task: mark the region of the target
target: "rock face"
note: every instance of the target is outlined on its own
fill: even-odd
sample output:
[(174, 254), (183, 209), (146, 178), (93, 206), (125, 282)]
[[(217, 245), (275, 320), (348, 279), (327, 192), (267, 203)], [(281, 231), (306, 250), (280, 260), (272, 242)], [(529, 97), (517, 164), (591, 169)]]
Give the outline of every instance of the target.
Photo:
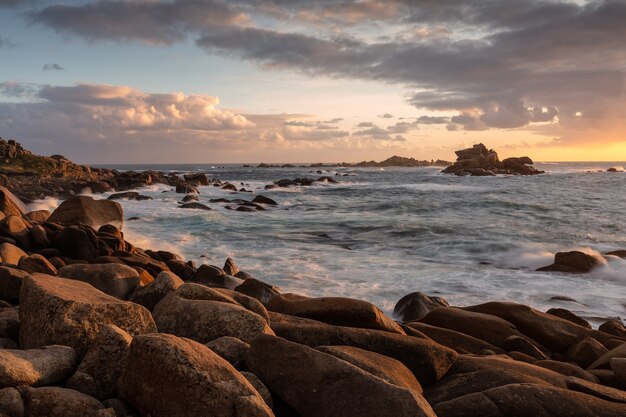
[(311, 319), (334, 325), (375, 329), (404, 334), (402, 328), (373, 304), (360, 300), (336, 297), (311, 298), (299, 296), (294, 294), (275, 295), (267, 304), (268, 310), (284, 314)]
[(34, 274), (24, 280), (20, 295), (20, 344), (22, 348), (33, 348), (56, 344), (70, 346), (74, 348), (81, 357), (94, 341), (101, 327), (107, 324), (114, 324), (132, 335), (156, 331), (156, 327), (150, 313), (143, 307), (134, 303), (121, 301), (102, 292), (83, 282), (54, 277), (41, 274)]
[(115, 417), (115, 412), (111, 409), (105, 409), (102, 403), (91, 397), (70, 389), (55, 387), (47, 387), (35, 388), (25, 387), (20, 388), (27, 416), (37, 417), (41, 416), (52, 417)]
[(96, 200), (91, 197), (85, 196), (77, 196), (65, 200), (52, 214), (48, 220), (51, 222), (56, 222), (67, 225), (87, 225), (97, 230), (101, 226), (107, 224), (113, 225), (119, 229), (122, 229), (123, 223), (123, 210), (121, 205), (115, 201), (107, 200)]
[(224, 336), (231, 336), (249, 342), (260, 333), (274, 334), (268, 324), (267, 313), (261, 303), (254, 299), (241, 294), (226, 290), (209, 288), (198, 284), (185, 284), (175, 292), (168, 295), (155, 306), (153, 315), (159, 331), (193, 339), (201, 343), (206, 343)]
[(77, 264), (64, 266), (58, 271), (57, 276), (81, 281), (88, 283), (97, 289), (107, 294), (120, 299), (127, 299), (130, 294), (140, 283), (140, 277), (138, 272), (130, 266), (110, 263), (108, 264)]
[(0, 388), (24, 385), (38, 386), (45, 385), (53, 385), (63, 381), (73, 372), (76, 367), (78, 360), (76, 354), (72, 348), (65, 346), (49, 346), (42, 349), (12, 350), (0, 349)]
[(244, 416), (255, 417), (268, 417), (274, 415), (251, 384), (229, 364), (205, 346), (191, 340), (165, 334), (151, 334), (134, 337), (127, 361), (119, 382), (120, 397), (127, 401), (142, 415), (178, 417), (197, 416), (238, 417)]
[(248, 352), (246, 361), (250, 369), (266, 384), (269, 389), (284, 401), (302, 417), (327, 417), (370, 416), (374, 417), (397, 416), (424, 416), (435, 417), (430, 406), (423, 397), (413, 391), (393, 385), (339, 358), (296, 343), (272, 336), (262, 335), (254, 340)]
[(25, 205), (10, 191), (7, 188), (0, 186), (0, 211), (6, 216), (12, 215), (21, 216), (27, 211)]
[(398, 301), (393, 310), (393, 316), (397, 318), (401, 321), (405, 321), (418, 320), (422, 318), (432, 310), (438, 307), (445, 307), (449, 306), (448, 302), (441, 297), (432, 297), (420, 292), (415, 292), (407, 295)]
[(516, 158), (510, 158), (500, 161), (496, 152), (492, 149), (488, 150), (486, 146), (481, 143), (475, 145), (471, 148), (456, 151), (457, 161), (443, 170), (444, 173), (450, 173), (461, 176), (469, 175), (476, 176), (492, 176), (500, 174), (515, 175), (534, 175), (543, 173), (532, 166), (533, 162), (530, 158), (526, 157)]
[(578, 251), (572, 251), (568, 252), (556, 252), (554, 264), (540, 268), (536, 271), (549, 271), (573, 273), (586, 273), (591, 271), (591, 270), (602, 263), (597, 257)]

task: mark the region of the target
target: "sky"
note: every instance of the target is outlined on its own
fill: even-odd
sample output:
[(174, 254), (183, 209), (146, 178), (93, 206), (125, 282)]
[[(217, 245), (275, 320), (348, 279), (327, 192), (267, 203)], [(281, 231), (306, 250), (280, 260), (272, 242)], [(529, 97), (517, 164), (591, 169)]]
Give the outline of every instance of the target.
[(454, 150), (482, 142), (504, 157), (530, 155), (535, 161), (626, 161), (626, 0), (119, 0), (0, 0), (0, 137), (16, 139), (27, 148), (44, 155), (61, 154), (82, 163), (349, 162), (384, 159), (396, 155), (426, 159), (454, 160)]

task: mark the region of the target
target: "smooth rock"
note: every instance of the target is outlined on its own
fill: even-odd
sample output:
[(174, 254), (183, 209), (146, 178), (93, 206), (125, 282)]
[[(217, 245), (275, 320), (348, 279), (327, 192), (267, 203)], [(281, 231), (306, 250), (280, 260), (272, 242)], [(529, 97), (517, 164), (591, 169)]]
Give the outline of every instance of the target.
[(113, 409), (105, 409), (102, 403), (91, 397), (76, 391), (69, 389), (57, 387), (43, 387), (39, 388), (21, 387), (19, 390), (23, 397), (25, 408), (25, 417), (116, 417)]
[(554, 263), (551, 265), (539, 268), (537, 271), (551, 271), (571, 273), (587, 273), (602, 263), (597, 257), (578, 251), (571, 251), (569, 252), (562, 252), (556, 253)]
[(0, 246), (0, 259), (7, 264), (18, 265), (20, 259), (24, 256), (28, 256), (26, 252), (14, 245), (9, 243), (2, 243)]
[(580, 367), (571, 363), (552, 360), (542, 360), (534, 362), (534, 365), (542, 367), (548, 369), (566, 376), (571, 376), (591, 382), (597, 383), (599, 382), (597, 378)]
[(449, 307), (448, 303), (444, 298), (429, 296), (421, 292), (413, 292), (400, 299), (395, 305), (392, 316), (401, 321), (407, 321), (418, 320), (422, 318), (432, 310), (438, 307)]
[(13, 215), (18, 216), (22, 216), (27, 210), (25, 204), (10, 191), (7, 188), (0, 186), (0, 212), (4, 213), (5, 216)]
[(585, 369), (602, 356), (608, 352), (607, 348), (593, 338), (589, 337), (582, 340), (573, 346), (566, 352), (565, 357), (567, 360), (578, 364)]
[[(243, 283), (234, 288), (234, 291), (250, 296), (260, 301), (263, 305), (267, 305), (273, 297), (280, 294), (280, 290), (276, 287), (256, 279), (252, 278), (248, 278), (243, 281)], [(242, 275), (242, 271), (239, 271), (238, 275)]]
[(58, 384), (66, 380), (74, 371), (78, 363), (78, 359), (75, 352), (71, 347), (63, 346), (46, 346), (45, 348), (20, 350), (8, 349), (0, 349), (0, 388), (26, 385), (37, 386)]
[(51, 275), (57, 275), (57, 268), (49, 262), (46, 258), (41, 255), (37, 254), (31, 254), (33, 255), (24, 256), (19, 260), (18, 264), (18, 268), (28, 273), (41, 273)]
[(570, 311), (566, 309), (560, 308), (552, 308), (547, 311), (547, 313), (561, 318), (569, 321), (578, 325), (590, 329), (593, 327), (587, 321), (581, 318)]
[(96, 200), (88, 196), (76, 196), (63, 201), (58, 208), (54, 210), (48, 221), (51, 222), (56, 222), (67, 225), (87, 225), (97, 230), (101, 226), (105, 224), (112, 224), (121, 230), (123, 225), (123, 218), (124, 218), (122, 206), (118, 202), (107, 200)]
[(140, 283), (140, 276), (138, 272), (130, 266), (113, 263), (107, 264), (82, 264), (68, 265), (61, 268), (56, 276), (86, 282), (104, 293), (120, 299), (127, 299), (130, 294)]
[(102, 326), (113, 323), (133, 336), (156, 331), (156, 326), (148, 310), (138, 304), (122, 301), (103, 293), (84, 282), (38, 274), (34, 274), (25, 279), (21, 288), (19, 313), (20, 321), (20, 346), (25, 349), (55, 344), (70, 346), (74, 348), (79, 356), (83, 355), (95, 340)]
[(167, 271), (163, 271), (157, 275), (153, 282), (143, 287), (137, 287), (131, 295), (129, 300), (145, 307), (149, 310), (152, 311), (159, 301), (160, 301), (168, 294), (174, 291), (185, 283), (174, 273)]
[(0, 299), (11, 302), (16, 302), (19, 298), (20, 289), (23, 281), (28, 275), (28, 273), (19, 269), (4, 266), (0, 266)]
[(418, 322), (410, 322), (405, 325), (420, 332), (426, 336), (438, 343), (453, 349), (459, 353), (467, 353), (482, 354), (487, 351), (498, 353), (505, 353), (505, 350), (502, 349), (482, 340), (463, 333), (448, 329), (429, 325), (429, 324)]
[(249, 367), (264, 383), (269, 389), (284, 401), (302, 417), (362, 417), (435, 416), (430, 406), (422, 396), (412, 391), (391, 384), (345, 361), (303, 345), (268, 335), (261, 335), (252, 342), (246, 361)]
[(237, 367), (238, 364), (245, 360), (245, 355), (251, 345), (235, 337), (229, 336), (223, 336), (206, 343), (207, 347), (234, 366)]
[(227, 362), (205, 346), (190, 340), (166, 334), (151, 334), (134, 337), (126, 364), (119, 382), (120, 398), (125, 399), (143, 416), (187, 417), (192, 416), (238, 417), (266, 417), (273, 416), (271, 409), (267, 406), (255, 388)]

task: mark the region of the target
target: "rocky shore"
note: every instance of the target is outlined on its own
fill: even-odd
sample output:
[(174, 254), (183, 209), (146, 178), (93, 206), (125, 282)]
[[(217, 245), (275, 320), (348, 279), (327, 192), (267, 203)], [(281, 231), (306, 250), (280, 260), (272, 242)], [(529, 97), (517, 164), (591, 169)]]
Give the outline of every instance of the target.
[[(397, 156), (393, 156), (385, 160), (379, 162), (371, 160), (372, 161), (364, 161), (356, 163), (351, 163), (343, 162), (336, 164), (332, 164), (318, 163), (307, 165), (281, 164), (279, 165), (262, 163), (256, 166), (258, 168), (296, 168), (294, 167), (309, 168), (338, 167), (421, 167), (426, 167), (431, 166), (446, 167), (453, 164), (450, 162), (438, 159), (439, 160), (417, 160), (413, 158)], [(246, 167), (252, 167), (252, 165), (243, 165)]]
[[(223, 265), (197, 265), (170, 252), (137, 247), (123, 237), (124, 211), (117, 198), (137, 198), (138, 192), (106, 199), (70, 195), (54, 212), (28, 212), (23, 202), (6, 187), (0, 191), (0, 416), (18, 417), (139, 416), (144, 417), (225, 416), (329, 417), (372, 416), (603, 417), (626, 416), (626, 330), (620, 320), (607, 320), (597, 329), (565, 308), (544, 312), (512, 302), (492, 302), (466, 307), (452, 306), (444, 299), (415, 291), (399, 300), (391, 317), (367, 301), (341, 297), (313, 298), (287, 293), (239, 268), (233, 259), (226, 259)], [(602, 261), (577, 251), (557, 255), (548, 270), (585, 273)], [(208, 185), (212, 181), (198, 175), (176, 180), (181, 192), (192, 194), (193, 181)], [(125, 176), (119, 173), (104, 181), (119, 192), (130, 189), (130, 181), (115, 189), (112, 184)], [(152, 174), (137, 173), (128, 175), (140, 184)], [(267, 199), (254, 204), (272, 205)], [(620, 256), (621, 250), (605, 256)]]

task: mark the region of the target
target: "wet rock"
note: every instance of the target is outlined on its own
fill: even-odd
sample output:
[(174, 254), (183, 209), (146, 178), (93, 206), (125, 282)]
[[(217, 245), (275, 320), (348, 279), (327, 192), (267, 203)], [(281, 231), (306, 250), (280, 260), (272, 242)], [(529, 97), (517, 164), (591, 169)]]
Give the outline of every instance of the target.
[(221, 187), (222, 190), (233, 191), (238, 191), (237, 187), (233, 184), (229, 183), (227, 183)]
[(153, 276), (157, 276), (161, 272), (170, 270), (165, 263), (154, 259), (149, 256), (138, 251), (132, 253), (124, 251), (116, 251), (112, 254), (117, 257), (124, 263), (132, 267), (139, 267), (144, 269), (149, 272)]
[[(278, 288), (253, 278), (247, 278), (243, 283), (233, 289), (236, 291), (254, 298), (260, 301), (262, 304), (267, 305), (272, 298), (280, 293)], [(237, 274), (240, 275), (241, 271)]]
[(65, 266), (59, 270), (57, 276), (86, 282), (104, 293), (120, 299), (127, 299), (132, 291), (140, 284), (140, 276), (138, 272), (130, 266), (114, 263), (107, 264), (78, 264)]
[(65, 200), (52, 214), (48, 220), (50, 222), (56, 222), (67, 225), (86, 225), (96, 229), (105, 224), (111, 224), (122, 230), (123, 223), (123, 210), (120, 204), (116, 202), (108, 200), (96, 200), (91, 197), (85, 196), (76, 196)]
[(139, 201), (148, 200), (152, 200), (152, 197), (147, 196), (139, 194), (138, 192), (128, 191), (130, 192), (124, 192), (111, 194), (107, 199), (108, 200), (134, 200)]
[(180, 261), (180, 260), (173, 259), (171, 260), (167, 260), (166, 264), (173, 274), (177, 275), (177, 276), (184, 281), (190, 280), (193, 276), (196, 270), (193, 263)]
[(223, 270), (225, 274), (229, 275), (234, 276), (239, 272), (239, 269), (233, 259), (229, 257), (229, 258), (226, 259)]
[(599, 326), (598, 330), (602, 331), (602, 332), (614, 335), (620, 337), (626, 338), (626, 329), (620, 321), (616, 320), (609, 320)]
[(188, 203), (181, 204), (177, 207), (179, 208), (186, 209), (196, 209), (209, 211), (213, 209), (203, 204), (196, 202), (190, 202)]
[(32, 222), (41, 223), (47, 222), (49, 218), (51, 214), (52, 213), (48, 210), (35, 210), (37, 211), (32, 211), (27, 213), (23, 215), (24, 218)]
[(615, 374), (622, 386), (626, 386), (626, 358), (620, 358), (614, 357), (610, 359), (610, 365), (611, 369)]
[(246, 342), (250, 341), (260, 333), (274, 334), (268, 324), (267, 314), (263, 306), (256, 300), (241, 294), (221, 289), (216, 289), (194, 284), (186, 283), (175, 292), (168, 295), (156, 305), (153, 311), (155, 321), (160, 332), (173, 334), (182, 337), (186, 337), (204, 344), (224, 336), (236, 337)]
[(249, 417), (269, 417), (274, 415), (254, 387), (229, 364), (206, 347), (193, 341), (166, 334), (151, 334), (134, 337), (126, 364), (119, 382), (120, 397), (126, 400), (142, 415), (181, 417), (210, 415), (228, 417), (244, 416)]
[(194, 174), (185, 174), (184, 177), (185, 180), (193, 184), (207, 186), (209, 185), (209, 181), (205, 173), (196, 173)]
[(189, 194), (184, 197), (183, 196), (182, 202), (185, 203), (193, 202), (195, 201), (199, 201), (199, 199), (198, 195), (194, 194)]
[(266, 385), (272, 391), (303, 417), (333, 416), (337, 417), (360, 416), (374, 416), (378, 417), (407, 415), (435, 417), (430, 406), (424, 398), (412, 391), (395, 386), (347, 362), (317, 350), (273, 336), (264, 335), (256, 338), (251, 345), (246, 361), (249, 367)]
[(44, 385), (54, 385), (64, 381), (73, 373), (76, 368), (78, 361), (76, 354), (71, 347), (63, 346), (48, 346), (41, 349), (16, 350), (10, 349), (0, 349), (0, 388), (26, 385), (39, 386)]
[(206, 343), (207, 347), (234, 366), (236, 367), (245, 360), (245, 355), (251, 345), (235, 337), (229, 336), (223, 336)]
[(270, 205), (274, 206), (278, 205), (278, 203), (272, 199), (269, 198), (262, 195), (258, 195), (251, 201), (254, 203)]
[(475, 145), (471, 148), (456, 151), (457, 161), (443, 170), (442, 172), (454, 174), (459, 176), (468, 175), (480, 176), (501, 174), (516, 175), (534, 175), (544, 173), (544, 171), (540, 171), (533, 167), (533, 161), (528, 157), (516, 157), (510, 158), (500, 161), (497, 154), (493, 149), (488, 150), (486, 146), (481, 143)]
[(276, 322), (272, 316), (272, 328), (276, 335), (291, 341), (314, 347), (323, 345), (328, 346), (344, 345), (356, 347), (384, 355), (398, 360), (411, 370), (421, 384), (433, 383), (442, 377), (449, 369), (456, 359), (457, 355), (454, 351), (429, 340), (378, 330), (353, 328), (329, 325), (311, 320), (303, 319)]
[(422, 318), (432, 310), (438, 307), (445, 307), (449, 306), (448, 302), (441, 297), (432, 297), (420, 292), (415, 292), (405, 296), (398, 301), (393, 310), (393, 317), (394, 317), (401, 321), (407, 321), (418, 320)]
[(28, 256), (24, 256), (19, 260), (18, 264), (18, 268), (26, 272), (31, 273), (42, 273), (50, 275), (57, 275), (57, 269), (46, 258), (41, 255), (37, 254), (33, 254)]
[(309, 298), (292, 294), (281, 294), (273, 297), (267, 304), (268, 310), (284, 314), (311, 319), (334, 325), (343, 326), (376, 329), (400, 334), (404, 334), (402, 328), (373, 304), (361, 300), (338, 297)]
[(72, 346), (81, 357), (93, 343), (101, 327), (107, 324), (113, 324), (133, 335), (156, 331), (156, 327), (150, 313), (143, 307), (134, 303), (121, 301), (102, 292), (84, 282), (38, 274), (34, 274), (25, 279), (21, 288), (19, 313), (20, 323), (20, 346), (25, 349), (45, 346), (55, 344)]
[(583, 327), (590, 329), (592, 328), (590, 324), (585, 320), (576, 315), (570, 311), (566, 309), (558, 308), (552, 308), (547, 311), (547, 313), (552, 315), (569, 321)]
[(190, 184), (182, 181), (178, 183), (177, 183), (175, 188), (175, 192), (181, 194), (199, 194), (197, 188)]
[(167, 271), (163, 271), (157, 275), (153, 282), (145, 286), (141, 286), (136, 288), (128, 300), (141, 305), (152, 311), (158, 302), (162, 300), (166, 295), (174, 291), (185, 283), (174, 273)]
[(568, 252), (558, 252), (555, 256), (554, 264), (540, 268), (536, 271), (549, 271), (573, 273), (585, 273), (589, 272), (594, 268), (601, 264), (600, 260), (594, 256), (578, 251), (572, 251)]
[(114, 325), (103, 325), (94, 342), (87, 352), (76, 371), (67, 382), (67, 387), (71, 388), (101, 400), (117, 396), (117, 383), (122, 371), (133, 338), (128, 333)]
[(224, 278), (226, 275), (225, 271), (213, 265), (201, 265), (195, 272), (190, 281), (198, 283), (209, 286), (223, 286), (224, 282)]

